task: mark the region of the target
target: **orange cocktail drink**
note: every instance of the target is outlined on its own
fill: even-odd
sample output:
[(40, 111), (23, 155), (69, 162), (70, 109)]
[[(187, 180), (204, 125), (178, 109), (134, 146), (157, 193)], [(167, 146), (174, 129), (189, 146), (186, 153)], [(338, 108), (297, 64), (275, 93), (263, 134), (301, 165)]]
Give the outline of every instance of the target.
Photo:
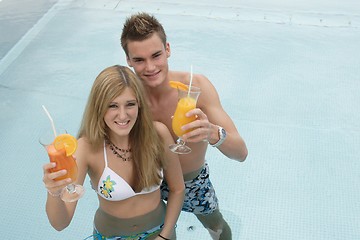
[(52, 193), (49, 195), (56, 196), (60, 196), (63, 201), (68, 202), (73, 202), (81, 198), (84, 193), (84, 189), (83, 186), (73, 183), (76, 181), (78, 173), (78, 168), (74, 157), (72, 156), (75, 152), (77, 148), (77, 142), (76, 138), (71, 135), (67, 133), (63, 133), (58, 136), (54, 130), (55, 137), (49, 133), (41, 135), (39, 141), (44, 147), (48, 154), (50, 161), (56, 163), (56, 166), (50, 169), (50, 172), (57, 172), (61, 170), (67, 170), (66, 174), (56, 178), (53, 180), (58, 181), (69, 178), (73, 181), (61, 190), (60, 195), (54, 195)]
[(177, 105), (172, 121), (172, 128), (175, 134), (179, 137), (188, 132), (192, 130), (182, 131), (181, 128), (182, 126), (187, 124), (197, 119), (196, 118), (195, 116), (187, 117), (185, 115), (187, 112), (195, 108), (196, 108), (196, 99), (190, 96), (185, 95), (185, 97), (180, 98)]
[(75, 160), (72, 155), (68, 156), (67, 157), (66, 151), (64, 147), (61, 147), (57, 149), (55, 148), (54, 144), (49, 144), (51, 145), (46, 146), (46, 150), (50, 159), (50, 162), (55, 162), (57, 166), (53, 168), (49, 171), (54, 172), (56, 172), (64, 169), (67, 170), (67, 174), (63, 176), (54, 179), (57, 180), (62, 180), (67, 178), (71, 178), (73, 182), (76, 180), (78, 171), (77, 166)]
[(182, 154), (187, 154), (191, 152), (191, 148), (185, 145), (185, 143), (182, 139), (182, 135), (188, 132), (192, 131), (192, 128), (185, 131), (181, 129), (184, 125), (188, 124), (196, 120), (196, 116), (194, 115), (187, 118), (186, 113), (193, 109), (195, 109), (197, 100), (200, 94), (200, 88), (192, 86), (190, 87), (180, 82), (170, 81), (170, 86), (178, 90), (178, 101), (176, 109), (172, 119), (172, 127), (173, 131), (178, 137), (176, 144), (170, 144), (169, 149), (175, 153)]
[[(61, 130), (61, 134), (58, 135), (52, 118), (50, 114), (47, 110), (44, 105), (42, 106), (50, 121), (52, 126), (52, 134), (48, 131), (42, 134), (39, 139), (40, 144), (44, 147), (48, 154), (50, 161), (56, 163), (55, 167), (50, 168), (49, 170), (51, 173), (60, 171), (62, 170), (66, 170), (66, 174), (56, 178), (53, 178), (53, 181), (60, 181), (69, 178), (73, 181), (64, 187), (58, 186), (62, 188), (60, 194), (59, 192), (55, 193), (48, 190), (49, 196), (54, 197), (60, 197), (63, 201), (68, 202), (72, 202), (76, 201), (82, 197), (85, 191), (84, 187), (79, 184), (74, 183), (77, 179), (78, 172), (78, 168), (74, 157), (72, 156), (75, 152), (77, 148), (78, 144), (77, 139), (73, 136), (67, 133), (67, 131), (63, 129)], [(47, 172), (44, 173), (46, 176)]]

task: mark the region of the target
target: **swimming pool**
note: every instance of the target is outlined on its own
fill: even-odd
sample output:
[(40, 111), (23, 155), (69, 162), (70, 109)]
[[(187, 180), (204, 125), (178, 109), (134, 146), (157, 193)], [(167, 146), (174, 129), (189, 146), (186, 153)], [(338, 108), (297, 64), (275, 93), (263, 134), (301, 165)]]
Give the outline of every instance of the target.
[[(360, 195), (358, 186), (360, 181), (360, 117), (358, 105), (360, 101), (360, 5), (354, 1), (319, 1), (315, 4), (295, 1), (285, 4), (280, 1), (207, 1), (168, 1), (62, 0), (44, 2), (38, 9), (38, 16), (30, 19), (34, 24), (12, 41), (0, 60), (0, 122), (2, 127), (0, 150), (2, 154), (1, 169), (1, 211), (4, 219), (1, 225), (3, 239), (83, 239), (91, 234), (93, 214), (97, 207), (97, 199), (86, 181), (87, 192), (79, 204), (71, 225), (60, 233), (50, 227), (44, 209), (46, 195), (42, 182), (42, 165), (48, 159), (37, 140), (39, 133), (50, 125), (40, 106), (45, 104), (53, 116), (58, 126), (64, 126), (72, 133), (76, 133), (92, 82), (100, 70), (109, 65), (126, 64), (119, 40), (124, 18), (134, 12), (145, 10), (155, 14), (166, 28), (172, 51), (170, 66), (175, 69), (189, 70), (192, 63), (194, 71), (206, 74), (218, 89), (224, 107), (235, 122), (249, 149), (248, 159), (242, 164), (224, 158), (214, 149), (210, 149), (207, 157), (215, 187), (220, 200), (220, 206), (233, 231), (234, 239), (263, 240), (297, 240), (360, 239)], [(208, 234), (191, 214), (182, 213), (177, 226), (178, 239), (209, 239)], [(21, 29), (6, 29), (6, 34), (10, 35)], [(27, 18), (25, 13), (18, 18)]]

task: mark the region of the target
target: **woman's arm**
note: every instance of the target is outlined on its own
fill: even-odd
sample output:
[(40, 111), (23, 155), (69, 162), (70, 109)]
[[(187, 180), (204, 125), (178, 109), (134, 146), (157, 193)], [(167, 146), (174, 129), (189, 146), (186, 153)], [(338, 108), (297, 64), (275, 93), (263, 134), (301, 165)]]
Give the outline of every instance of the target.
[[(72, 182), (70, 178), (62, 180), (57, 181), (53, 180), (58, 177), (62, 176), (66, 174), (66, 170), (60, 170), (60, 171), (51, 173), (50, 169), (55, 167), (55, 163), (48, 163), (43, 166), (44, 175), (43, 180), (44, 184), (48, 192), (47, 196), (46, 207), (46, 212), (50, 223), (56, 230), (60, 231), (66, 228), (70, 223), (73, 217), (76, 207), (77, 202), (70, 203), (66, 203), (60, 199), (60, 194), (61, 190), (67, 185)], [(76, 183), (79, 184), (83, 184), (86, 174), (87, 170), (87, 166), (84, 160), (84, 145), (80, 139), (76, 153), (77, 157), (76, 159), (78, 167), (78, 175)]]
[(46, 212), (50, 223), (56, 230), (60, 231), (67, 227), (72, 219), (73, 213), (75, 209), (76, 203), (67, 204), (60, 199), (60, 192), (67, 184), (71, 183), (71, 179), (69, 178), (63, 180), (57, 181), (53, 180), (57, 177), (62, 176), (66, 174), (66, 170), (59, 170), (61, 171), (51, 173), (49, 170), (57, 165), (54, 163), (48, 163), (43, 166), (44, 174), (43, 181), (48, 192), (47, 196), (46, 207)]
[(161, 123), (156, 124), (158, 130), (164, 141), (165, 157), (167, 164), (164, 170), (164, 175), (168, 185), (169, 189), (169, 193), (168, 197), (166, 214), (165, 219), (164, 226), (161, 232), (162, 236), (170, 239), (172, 235), (175, 228), (176, 223), (180, 214), (184, 199), (184, 194), (185, 188), (182, 171), (178, 155), (170, 151), (168, 146), (174, 142), (170, 133), (168, 129), (165, 125)]

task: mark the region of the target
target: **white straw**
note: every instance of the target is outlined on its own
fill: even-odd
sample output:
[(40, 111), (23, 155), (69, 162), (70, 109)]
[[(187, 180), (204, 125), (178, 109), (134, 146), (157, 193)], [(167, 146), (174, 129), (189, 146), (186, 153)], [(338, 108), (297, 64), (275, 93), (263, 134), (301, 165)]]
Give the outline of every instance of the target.
[(42, 107), (47, 115), (51, 123), (51, 124), (53, 131), (53, 132), (56, 138), (57, 135), (53, 119), (52, 118), (48, 111), (44, 105), (42, 105)]
[(192, 86), (193, 74), (193, 68), (191, 64), (190, 77), (190, 82), (188, 92), (188, 96), (190, 96), (191, 86)]

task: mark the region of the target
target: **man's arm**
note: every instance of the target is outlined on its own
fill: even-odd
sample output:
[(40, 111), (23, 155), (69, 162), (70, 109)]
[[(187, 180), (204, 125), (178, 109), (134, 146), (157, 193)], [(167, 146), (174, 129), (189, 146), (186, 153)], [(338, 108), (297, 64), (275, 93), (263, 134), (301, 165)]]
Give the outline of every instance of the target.
[(248, 152), (245, 142), (239, 133), (235, 125), (229, 115), (225, 111), (221, 105), (219, 96), (215, 88), (209, 80), (205, 76), (199, 75), (194, 76), (194, 85), (201, 87), (201, 93), (197, 104), (197, 108), (188, 112), (188, 116), (193, 115), (197, 115), (197, 120), (193, 122), (183, 126), (184, 130), (194, 128), (194, 130), (184, 135), (183, 137), (186, 142), (197, 142), (207, 140), (210, 144), (214, 144), (218, 142), (220, 138), (219, 131), (219, 126), (223, 128), (226, 132), (226, 137), (222, 144), (217, 147), (221, 152), (229, 158), (240, 161), (244, 161), (246, 159)]

